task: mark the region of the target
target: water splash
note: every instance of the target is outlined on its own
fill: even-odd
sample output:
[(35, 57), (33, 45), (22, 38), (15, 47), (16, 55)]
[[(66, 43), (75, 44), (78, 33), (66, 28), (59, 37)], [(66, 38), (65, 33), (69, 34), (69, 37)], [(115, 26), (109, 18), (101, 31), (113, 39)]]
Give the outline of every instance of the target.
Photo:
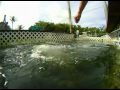
[(105, 65), (109, 64), (107, 62), (111, 59), (110, 46), (87, 44), (89, 45), (81, 44), (83, 43), (79, 44), (73, 43), (75, 44), (70, 44), (66, 45), (62, 44), (56, 45), (50, 45), (46, 44), (36, 45), (23, 45), (17, 46), (3, 50), (5, 54), (4, 61), (4, 71), (6, 75), (8, 82), (7, 87), (10, 88), (59, 88), (83, 88), (87, 87), (91, 88), (96, 85), (96, 88), (102, 88), (103, 81), (105, 74), (106, 67), (109, 68)]

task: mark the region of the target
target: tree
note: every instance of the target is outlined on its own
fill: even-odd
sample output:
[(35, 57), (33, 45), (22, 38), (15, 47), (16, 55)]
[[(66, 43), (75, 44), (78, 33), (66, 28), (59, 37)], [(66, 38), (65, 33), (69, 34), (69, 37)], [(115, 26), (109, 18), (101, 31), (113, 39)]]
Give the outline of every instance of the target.
[(0, 22), (0, 30), (11, 30), (10, 25), (9, 27), (8, 23)]
[(18, 25), (18, 30), (23, 30), (24, 26), (22, 25)]
[(13, 29), (13, 23), (17, 21), (16, 20), (15, 16), (11, 16), (10, 19), (12, 23), (12, 31)]
[[(55, 24), (51, 22), (38, 21), (40, 22), (36, 22), (35, 25), (32, 26), (28, 29), (31, 30), (41, 30), (42, 27), (43, 29), (42, 30), (46, 32), (58, 32), (69, 33), (69, 24), (63, 23), (59, 23)], [(83, 32), (87, 32), (89, 34), (94, 36), (96, 32), (97, 36), (105, 35), (103, 34), (105, 34), (105, 30), (102, 30), (102, 28), (90, 27), (82, 27), (79, 25), (72, 25), (74, 31), (73, 32), (73, 33), (77, 30), (81, 31), (80, 32), (81, 35)]]

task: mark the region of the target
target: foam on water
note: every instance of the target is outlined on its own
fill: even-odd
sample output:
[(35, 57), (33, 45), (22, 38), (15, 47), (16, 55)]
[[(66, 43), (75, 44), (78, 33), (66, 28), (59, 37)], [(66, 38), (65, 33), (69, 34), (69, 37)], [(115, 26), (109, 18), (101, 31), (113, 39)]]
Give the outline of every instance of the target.
[[(101, 84), (105, 74), (106, 67), (104, 64), (109, 59), (110, 61), (111, 57), (109, 54), (111, 55), (110, 46), (105, 45), (101, 44), (81, 44), (75, 43), (73, 44), (69, 44), (63, 45), (65, 44), (53, 45), (48, 44), (34, 45), (22, 45), (4, 49), (2, 52), (4, 54), (4, 58), (2, 66), (8, 82), (7, 85), (8, 88), (84, 88), (86, 87), (91, 88), (96, 85), (97, 88), (102, 88)], [(51, 83), (47, 82), (51, 80)], [(108, 59), (107, 60), (103, 60), (106, 59)]]

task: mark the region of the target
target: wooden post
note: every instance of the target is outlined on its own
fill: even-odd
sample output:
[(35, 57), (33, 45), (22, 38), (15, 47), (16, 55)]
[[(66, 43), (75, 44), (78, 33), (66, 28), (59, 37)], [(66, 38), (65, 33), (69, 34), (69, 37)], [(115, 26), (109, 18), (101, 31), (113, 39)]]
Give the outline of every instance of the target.
[(70, 29), (70, 33), (72, 33), (72, 25), (71, 14), (71, 10), (70, 1), (67, 1), (68, 5), (68, 9), (69, 19)]
[(105, 29), (107, 28), (108, 16), (108, 6), (106, 1), (102, 1), (105, 2), (103, 4), (105, 16), (106, 20), (106, 24)]

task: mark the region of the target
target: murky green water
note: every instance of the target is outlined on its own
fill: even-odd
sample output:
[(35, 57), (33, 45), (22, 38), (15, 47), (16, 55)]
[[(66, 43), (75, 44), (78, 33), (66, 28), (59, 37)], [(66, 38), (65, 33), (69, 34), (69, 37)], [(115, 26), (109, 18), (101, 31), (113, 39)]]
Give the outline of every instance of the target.
[(2, 67), (1, 72), (5, 74), (7, 83), (5, 88), (12, 89), (40, 89), (44, 88), (47, 89), (47, 88), (51, 89), (56, 88), (61, 89), (71, 89), (76, 88), (74, 89), (83, 88), (98, 88), (96, 89), (103, 88), (120, 88), (120, 54), (119, 56), (120, 51), (119, 49), (113, 46), (108, 45), (96, 44), (81, 44), (74, 43), (72, 44), (66, 44), (52, 45), (48, 44), (34, 45), (21, 45), (13, 47), (8, 48), (0, 49), (0, 61), (1, 69)]

